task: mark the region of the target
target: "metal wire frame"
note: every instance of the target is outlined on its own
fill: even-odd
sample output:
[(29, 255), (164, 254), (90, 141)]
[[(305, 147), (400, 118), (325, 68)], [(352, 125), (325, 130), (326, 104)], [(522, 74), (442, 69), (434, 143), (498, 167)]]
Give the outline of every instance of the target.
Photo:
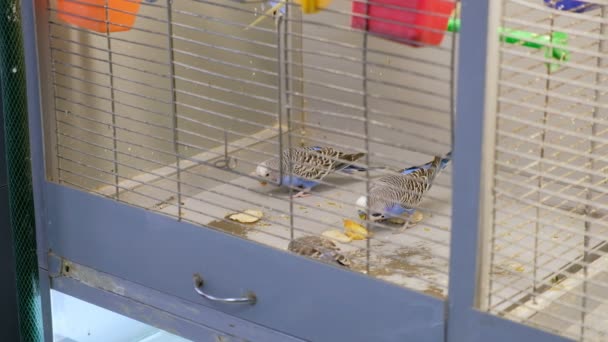
[[(450, 140), (426, 136), (387, 121), (433, 128), (440, 135), (450, 135), (453, 110), (454, 36), (451, 47), (425, 47), (445, 54), (449, 62), (426, 60), (398, 49), (390, 50), (325, 39), (321, 34), (304, 34), (292, 28), (296, 25), (312, 26), (339, 34), (352, 32), (347, 26), (300, 18), (293, 14), (299, 8), (289, 5), (279, 23), (277, 41), (249, 39), (232, 29), (248, 27), (240, 21), (170, 6), (143, 3), (142, 7), (165, 11), (167, 20), (139, 12), (137, 21), (149, 21), (166, 30), (135, 26), (130, 32), (166, 39), (166, 44), (157, 44), (125, 34), (106, 37), (112, 42), (132, 45), (133, 49), (118, 49), (73, 38), (67, 34), (74, 31), (92, 38), (104, 36), (51, 19), (49, 23), (53, 66), (58, 165), (61, 183), (138, 205), (149, 203), (151, 208), (199, 224), (185, 214), (192, 212), (229, 223), (224, 217), (181, 203), (188, 200), (233, 211), (237, 205), (202, 199), (195, 194), (205, 192), (250, 205), (258, 203), (195, 181), (193, 177), (227, 185), (261, 195), (275, 197), (256, 188), (233, 185), (227, 181), (236, 177), (259, 180), (247, 171), (255, 167), (262, 157), (277, 157), (273, 150), (295, 145), (296, 141), (325, 144), (348, 150), (366, 152), (366, 161), (356, 165), (369, 166), (376, 157), (402, 168), (422, 160), (374, 149), (370, 145), (387, 147), (430, 155), (450, 150)], [(290, 229), (290, 240), (303, 233), (310, 234), (296, 219), (332, 227), (328, 222), (301, 214), (290, 200), (288, 212), (270, 208), (272, 212), (289, 214), (289, 224), (269, 217), (271, 224)], [(387, 254), (376, 249), (378, 243), (399, 247), (403, 246), (393, 239), (375, 236), (356, 248), (366, 252), (366, 272), (372, 274), (378, 257), (400, 261), (399, 256)], [(371, 75), (368, 71), (371, 67), (444, 84), (443, 89), (425, 89)], [(450, 104), (448, 109), (435, 105), (426, 105), (374, 90), (375, 85), (440, 99)], [(241, 55), (260, 62), (282, 64), (278, 71), (194, 52), (184, 45), (230, 55)], [(428, 111), (447, 117), (446, 123), (419, 120), (385, 108), (377, 103)], [(319, 124), (305, 119), (308, 114), (363, 124), (369, 129), (363, 133)], [(298, 59), (297, 55), (348, 61), (362, 69), (361, 73), (311, 64)], [(416, 146), (370, 134), (371, 129), (378, 129), (430, 142), (433, 146)], [(362, 104), (345, 101), (335, 95), (315, 95), (293, 86), (320, 87), (362, 99)], [(242, 124), (269, 133), (251, 137), (245, 131), (227, 130), (226, 125), (217, 121), (207, 122), (196, 115)], [(256, 13), (250, 9), (228, 2), (192, 1), (246, 15)], [(408, 276), (441, 289), (446, 288), (447, 272), (442, 268), (435, 271), (442, 281), (412, 274)], [(446, 240), (418, 231), (408, 231), (403, 235), (439, 245), (446, 245)], [(294, 44), (297, 39), (307, 44), (335, 44), (342, 52), (310, 50)], [(269, 92), (251, 92), (208, 80), (209, 77), (239, 83)], [(336, 189), (355, 197), (368, 193), (323, 181), (323, 186), (330, 191)], [(265, 104), (261, 107), (214, 96), (211, 91), (227, 96), (236, 96)], [(317, 198), (350, 207), (354, 202), (317, 192)], [(298, 201), (297, 206), (315, 210), (340, 219), (340, 213)], [(310, 72), (322, 72), (335, 77), (336, 82), (321, 82), (306, 76)], [(339, 135), (366, 144), (361, 148), (347, 142), (322, 137), (324, 133)], [(276, 84), (246, 77), (245, 73), (255, 73), (282, 80)], [(410, 62), (424, 64), (434, 69), (427, 72), (397, 65)], [(183, 18), (192, 18), (219, 25), (214, 28), (182, 22)], [(244, 43), (270, 50), (263, 54), (231, 45)], [(238, 164), (232, 167), (215, 163), (239, 153)], [(113, 54), (112, 70), (99, 69), (98, 65), (109, 62), (98, 53)], [(450, 215), (432, 208), (420, 208), (423, 212), (448, 220)], [(217, 176), (196, 172), (198, 166), (221, 170), (224, 174)], [(215, 44), (191, 34), (204, 34), (225, 40), (226, 44)], [(449, 227), (425, 222), (429, 230), (449, 234)], [(343, 19), (351, 16), (346, 11), (329, 9), (324, 13)], [(439, 205), (449, 205), (449, 201), (430, 193), (426, 199)], [(350, 179), (365, 182), (368, 190), (372, 175), (368, 171), (365, 176), (353, 175)], [(264, 122), (253, 116), (234, 116), (231, 110), (244, 111), (272, 121)], [(341, 85), (345, 81), (366, 84), (368, 89)], [(274, 34), (275, 30), (256, 26), (252, 32)], [(215, 65), (235, 70), (231, 74), (216, 70), (206, 65)], [(253, 227), (257, 231), (283, 239), (283, 235)], [(164, 81), (165, 86), (146, 81), (144, 76)], [(328, 105), (320, 108), (306, 106), (307, 101)], [(435, 257), (440, 263), (447, 263), (447, 257), (439, 253)], [(227, 134), (234, 138), (248, 140), (246, 145), (228, 139)], [(390, 168), (378, 171), (376, 177), (394, 172)], [(143, 56), (137, 49), (157, 51), (153, 54)], [(217, 147), (210, 149), (198, 143), (203, 141)], [(279, 106), (279, 115), (268, 108), (273, 105)], [(102, 166), (109, 162), (115, 165), (111, 171)], [(348, 112), (369, 113), (365, 118)], [(110, 127), (114, 135), (97, 127)], [(446, 177), (437, 182), (436, 187), (446, 183)], [(99, 154), (98, 150), (105, 150), (114, 155)], [(379, 56), (388, 58), (386, 63), (377, 60)], [(108, 87), (106, 81), (109, 77), (115, 81)], [(369, 34), (357, 34), (366, 41)], [(130, 63), (127, 59), (138, 59), (140, 63)], [(199, 160), (196, 153), (208, 155)], [(137, 152), (120, 147), (133, 147)], [(368, 222), (370, 229), (378, 225)], [(51, 6), (50, 13), (59, 12)], [(267, 94), (277, 92), (277, 98)]]
[[(85, 131), (90, 134), (110, 139), (112, 138), (94, 131), (82, 128), (63, 120), (58, 120), (59, 123), (70, 126), (70, 127)], [(147, 147), (138, 143), (128, 142), (129, 144), (137, 147), (148, 148), (158, 153), (162, 153), (170, 155), (174, 154), (170, 151), (165, 151), (151, 147)], [(75, 117), (89, 121), (95, 122), (103, 125), (104, 123), (70, 112), (69, 116)], [(330, 199), (340, 204), (344, 204), (347, 205), (352, 203), (343, 201), (329, 197), (325, 197), (321, 193), (318, 197), (325, 199)], [(249, 177), (252, 179), (259, 179), (246, 173), (242, 173), (232, 170), (230, 172), (236, 173), (241, 176), (245, 177)], [(246, 165), (254, 166), (258, 164), (245, 159), (238, 159)], [(243, 150), (250, 151), (261, 152), (260, 150), (256, 150), (249, 147), (242, 147)], [(342, 191), (354, 193), (352, 194), (356, 195), (364, 194), (346, 189)], [(144, 159), (135, 155), (119, 152), (119, 154), (124, 154), (131, 157)], [(436, 212), (429, 209), (428, 212), (437, 215), (444, 215), (440, 212)], [(117, 141), (123, 143), (128, 143), (126, 141), (119, 138)], [(123, 130), (127, 131), (128, 129), (120, 127), (117, 127), (118, 130)], [(181, 158), (188, 158), (186, 155), (177, 155)], [(215, 153), (217, 157), (224, 156), (220, 153)], [(428, 226), (440, 229), (440, 227), (436, 227), (429, 223)], [(330, 183), (326, 183), (328, 187), (335, 186)], [(190, 183), (183, 182), (185, 185), (192, 186)], [(130, 133), (142, 134), (131, 130)], [(171, 139), (163, 139), (167, 142), (171, 142)], [(90, 144), (81, 139), (80, 142)], [(194, 160), (197, 162), (204, 164), (204, 162)], [(216, 181), (221, 181), (221, 179), (212, 179)], [(63, 133), (59, 133), (65, 136), (70, 136)], [(145, 171), (141, 169), (136, 169), (141, 172)], [(210, 178), (206, 176), (200, 176), (204, 178)], [(161, 163), (155, 162), (160, 165), (165, 165)], [(58, 108), (59, 113), (63, 111)], [(77, 139), (74, 136), (70, 138)], [(184, 143), (180, 143), (180, 145), (185, 145)], [(440, 201), (440, 199), (435, 199), (436, 201)], [(258, 142), (264, 142), (263, 140)], [(63, 148), (63, 145), (59, 146)], [(101, 148), (103, 146), (97, 146)], [(331, 213), (329, 210), (327, 213)], [(152, 160), (146, 159), (150, 161)]]
[[(115, 113), (116, 116), (126, 120), (128, 120), (152, 126), (159, 129), (166, 129), (162, 125), (154, 124), (146, 121), (134, 119), (122, 114), (120, 115)], [(151, 138), (156, 139), (162, 139), (162, 138), (131, 130), (130, 132)], [(185, 133), (196, 135), (197, 133), (188, 130), (178, 129), (178, 131)], [(204, 123), (205, 126), (210, 127), (220, 130), (222, 130), (221, 127), (210, 124)], [(379, 156), (388, 158), (390, 156), (371, 152), (370, 155), (373, 156)], [(113, 113), (101, 110), (101, 109), (85, 105), (88, 108), (98, 110), (108, 114)], [(270, 157), (274, 155), (258, 150), (252, 150), (253, 151), (263, 153)], [(219, 143), (223, 142), (220, 140), (205, 137), (205, 138), (213, 141)], [(190, 119), (186, 117), (183, 117), (184, 120), (189, 120), (195, 122), (199, 124), (203, 124), (203, 123)], [(246, 135), (234, 132), (235, 135), (245, 137)], [(71, 101), (62, 97), (58, 96), (57, 95), (57, 99), (62, 99), (67, 101)], [(353, 178), (360, 180), (364, 180), (364, 178), (353, 176)], [(255, 124), (255, 122), (251, 122), (246, 120), (242, 120), (249, 124)], [(72, 101), (72, 103), (74, 104), (83, 105), (85, 104)], [(260, 125), (261, 128), (271, 128), (268, 126)], [(70, 88), (71, 91), (79, 92), (77, 89)], [(63, 75), (62, 73), (56, 72), (57, 75)], [(172, 140), (163, 139), (167, 142), (169, 142)], [(255, 142), (261, 142), (264, 140), (259, 140)], [(62, 85), (58, 84), (58, 86), (63, 87)], [(128, 130), (124, 128), (120, 128), (120, 129)], [(196, 148), (196, 146), (192, 146), (190, 147)], [(299, 135), (298, 135), (298, 137), (304, 137)], [(163, 115), (158, 113), (154, 114)], [(329, 182), (327, 185), (331, 185)], [(94, 97), (101, 98), (96, 96)], [(119, 102), (117, 103), (124, 104)], [(199, 136), (203, 137), (199, 134)], [(320, 140), (317, 142), (321, 142)], [(178, 117), (182, 118), (181, 116)]]
[[(580, 339), (597, 338), (586, 333), (606, 333), (597, 323), (585, 321), (603, 316), (589, 310), (587, 301), (604, 302), (603, 297), (589, 293), (588, 287), (603, 288), (608, 287), (604, 281), (590, 278), (587, 270), (605, 258), (606, 222), (602, 219), (606, 214), (605, 208), (606, 160), (601, 152), (606, 146), (604, 120), (596, 116), (599, 110), (607, 108), (601, 98), (607, 92), (602, 83), (606, 80), (606, 71), (601, 68), (602, 48), (605, 39), (596, 27), (589, 31), (588, 22), (604, 27), (605, 17), (592, 16), (549, 10), (542, 5), (520, 0), (502, 2), (519, 5), (502, 18), (507, 25), (544, 32), (559, 31), (571, 34), (568, 48), (576, 58), (562, 64), (556, 72), (544, 73), (535, 70), (544, 68), (545, 57), (526, 51), (502, 47), (499, 84), (501, 91), (498, 98), (496, 159), (494, 163), (496, 170), (494, 191), (496, 200), (492, 237), (492, 266), (507, 263), (533, 268), (533, 272), (508, 270), (510, 278), (491, 276), (487, 310), (512, 319)], [(575, 333), (542, 322), (542, 316), (558, 320), (579, 330)], [(567, 292), (554, 289), (565, 281), (580, 281), (579, 287), (569, 286)], [(556, 239), (541, 234), (541, 226), (543, 231), (567, 236)], [(561, 299), (566, 294), (580, 300), (567, 302)], [(565, 309), (580, 316), (564, 317)], [(545, 97), (545, 104), (533, 103), (540, 97)], [(518, 115), (517, 110), (529, 112), (532, 116)], [(570, 18), (570, 22), (554, 21), (559, 18)], [(535, 247), (530, 251), (530, 239), (535, 240)], [(544, 113), (544, 119), (539, 119), (537, 113)], [(534, 17), (531, 12), (547, 15)], [(562, 292), (548, 299), (554, 291)], [(545, 137), (546, 132), (553, 134), (553, 138)], [(547, 151), (535, 156), (539, 149)], [(591, 128), (591, 136), (584, 133)], [(584, 231), (578, 228), (584, 224)], [(536, 224), (536, 230), (530, 230)]]
[[(377, 126), (393, 130), (393, 131), (415, 135), (416, 134), (410, 131), (405, 131), (394, 128), (388, 125), (376, 120), (371, 120), (371, 123), (375, 126)], [(182, 90), (177, 90), (175, 91), (181, 94), (186, 94), (206, 99), (212, 101), (218, 101), (218, 100), (196, 94), (190, 92), (186, 92)], [(168, 103), (161, 100), (149, 97), (131, 92), (129, 92), (130, 95), (142, 97), (152, 100), (161, 102)], [(127, 81), (132, 83), (141, 84), (141, 82), (134, 81), (125, 79), (126, 78), (119, 78)], [(177, 77), (178, 79), (187, 81), (196, 82), (182, 77)], [(374, 142), (389, 143), (386, 141), (379, 140), (377, 139), (373, 139)], [(392, 147), (399, 147), (403, 148), (405, 145), (399, 145), (393, 144)], [(348, 118), (348, 115), (337, 115), (343, 118)], [(104, 74), (103, 73), (95, 71), (89, 69), (87, 71)], [(184, 66), (185, 65), (176, 61), (176, 65)], [(272, 116), (272, 113), (268, 112), (263, 113), (269, 116)], [(91, 81), (80, 79), (81, 81), (90, 83)], [(239, 94), (245, 94), (242, 92), (230, 91)], [(190, 66), (185, 66), (191, 69), (199, 70)], [(360, 119), (350, 116), (351, 119), (356, 120)], [(314, 126), (319, 129), (323, 129), (325, 128), (318, 126)], [(216, 89), (221, 89), (221, 87), (215, 86)], [(71, 76), (74, 80), (78, 78)], [(300, 108), (293, 108), (299, 110), (303, 110)], [(325, 114), (329, 114), (329, 112), (322, 112)], [(348, 134), (348, 132), (344, 131), (342, 133)], [(259, 113), (261, 111), (252, 110)], [(306, 124), (303, 122), (298, 122), (301, 124)], [(441, 142), (438, 140), (433, 140), (436, 142)], [(409, 121), (416, 122), (414, 119)], [(63, 62), (59, 61), (58, 63), (62, 64)], [(120, 92), (126, 92), (119, 89)], [(256, 124), (255, 122), (251, 122), (251, 124)], [(226, 102), (222, 102), (225, 104), (229, 104)], [(400, 120), (404, 120), (403, 118), (399, 118)], [(150, 87), (155, 87), (153, 86), (147, 85)], [(230, 105), (236, 106), (237, 105), (231, 104)], [(395, 115), (390, 117), (396, 117)], [(78, 68), (85, 69), (80, 67)], [(239, 108), (243, 108), (242, 106)]]
[[(160, 202), (172, 206), (178, 206), (170, 202), (165, 202), (163, 199), (152, 197), (141, 192), (134, 191), (133, 189), (123, 188), (127, 192), (134, 192), (141, 196), (150, 198), (155, 201), (162, 201)], [(61, 156), (61, 158), (77, 164), (92, 168), (99, 172), (110, 173), (108, 171), (91, 166), (79, 161), (72, 160), (66, 157)], [(224, 193), (219, 193), (207, 188), (198, 187), (198, 189), (228, 197), (234, 200), (244, 200)], [(214, 216), (206, 212), (200, 211), (198, 213), (206, 215), (210, 215), (215, 219), (221, 220), (227, 222), (231, 222), (224, 217)], [(276, 237), (281, 237), (277, 235), (274, 235), (266, 230), (254, 227), (253, 229), (259, 230), (265, 234), (272, 235)], [(219, 205), (216, 203), (197, 198), (197, 200), (209, 205)], [(85, 152), (65, 146), (61, 146), (61, 148), (65, 148), (82, 154), (86, 154)], [(151, 186), (165, 191), (169, 193), (174, 193), (171, 189), (162, 188), (151, 184)], [(395, 244), (392, 240), (386, 239), (379, 239), (378, 241), (389, 244)], [(291, 226), (281, 222), (270, 219), (271, 222), (287, 227)], [(77, 174), (68, 170), (64, 170), (77, 176), (90, 177), (82, 174)], [(84, 189), (82, 187), (68, 181), (61, 181), (74, 186)], [(305, 233), (309, 233), (310, 232), (293, 227), (294, 230)], [(159, 177), (173, 181), (175, 181), (169, 177), (159, 175)], [(390, 255), (382, 255), (390, 259), (395, 259), (395, 257)], [(135, 167), (125, 164), (121, 164), (122, 166), (134, 168)], [(184, 198), (193, 198), (191, 195), (184, 195)], [(187, 185), (193, 187), (197, 187), (196, 185), (184, 183)], [(223, 206), (224, 209), (231, 210), (231, 207)], [(141, 172), (150, 172), (142, 169), (137, 169)], [(217, 181), (223, 181), (223, 179), (217, 178), (213, 179)], [(144, 185), (149, 186), (150, 184), (141, 182), (141, 184)], [(310, 218), (302, 216), (294, 215), (295, 217)], [(97, 156), (89, 154), (87, 155), (98, 158), (100, 157)], [(198, 212), (197, 211), (190, 209), (186, 209), (190, 211)], [(255, 191), (255, 189), (247, 189), (251, 191)], [(108, 161), (112, 161), (112, 159), (105, 159)], [(249, 202), (249, 204), (255, 204), (257, 203)], [(114, 171), (113, 174), (117, 174)], [(69, 135), (61, 134), (67, 136)], [(75, 139), (77, 138), (69, 137)]]
[[(149, 138), (157, 139), (166, 141), (167, 142), (172, 141), (168, 139), (164, 139), (150, 135), (146, 135), (146, 134), (124, 128), (120, 128), (118, 129), (128, 131), (132, 133), (145, 136)], [(70, 113), (70, 115), (76, 117), (92, 121), (94, 121), (78, 114)], [(139, 121), (140, 123), (144, 123), (152, 126), (158, 128), (165, 128), (161, 126), (145, 122)], [(192, 134), (197, 134), (187, 130), (178, 129), (178, 131), (185, 133)], [(124, 116), (116, 115), (119, 117), (124, 118), (128, 120), (138, 121), (138, 120), (130, 118)], [(205, 138), (216, 142), (221, 143), (221, 140), (215, 140), (211, 138)], [(244, 148), (250, 150), (257, 152), (261, 152), (261, 151), (248, 148)], [(329, 183), (320, 182), (323, 184), (330, 186), (333, 185)], [(56, 98), (59, 99), (66, 100), (61, 97)], [(127, 142), (131, 144), (136, 144), (131, 142)], [(358, 178), (359, 180), (363, 180), (363, 178)], [(196, 148), (196, 146), (192, 146), (190, 147)], [(206, 125), (211, 127), (213, 125)], [(105, 124), (100, 122), (96, 123)], [(270, 154), (264, 153), (270, 156)], [(261, 142), (261, 140), (257, 142)], [(230, 144), (227, 145), (230, 146)], [(179, 143), (182, 144), (184, 143)]]
[[(164, 139), (150, 135), (146, 135), (145, 133), (141, 133), (136, 131), (130, 130), (123, 128), (118, 128), (132, 133), (145, 136), (149, 138), (159, 139), (169, 142), (172, 141), (168, 139)], [(157, 128), (165, 128), (160, 125), (151, 124), (147, 122), (138, 121), (138, 120), (126, 117), (121, 115), (116, 115), (127, 120), (131, 120), (150, 125)], [(178, 131), (185, 133), (192, 134), (197, 134), (187, 130), (178, 129)], [(86, 119), (91, 120), (87, 118), (77, 114), (71, 113), (71, 115), (77, 117)], [(211, 138), (205, 138), (216, 142), (221, 143), (221, 140), (215, 140)], [(212, 125), (204, 124), (209, 127), (214, 127), (218, 129), (222, 128)], [(320, 182), (323, 184), (327, 185), (331, 187), (333, 185), (330, 183)], [(352, 177), (359, 180), (363, 180), (366, 178), (356, 177)], [(266, 155), (271, 156), (271, 154), (265, 153)], [(56, 97), (59, 99), (64, 99), (60, 97)], [(196, 146), (192, 146), (190, 147), (196, 148)], [(261, 152), (260, 150), (255, 152)], [(227, 145), (230, 146), (230, 144)], [(101, 123), (103, 122), (98, 122)]]
[[(71, 76), (58, 72), (55, 73), (58, 75), (65, 76), (77, 80), (89, 83), (92, 83), (101, 86), (100, 84)], [(253, 125), (258, 125), (262, 128), (269, 128), (269, 126), (260, 125), (253, 121), (241, 119), (237, 119), (237, 121), (241, 121)], [(325, 129), (318, 126), (313, 126), (325, 131), (336, 133), (347, 134), (348, 136), (348, 131), (338, 131), (329, 129)], [(140, 96), (150, 100), (159, 101), (150, 97), (147, 97), (130, 92), (124, 92), (131, 95), (136, 96)], [(388, 146), (395, 147), (405, 147), (401, 144), (391, 144), (387, 143)], [(372, 152), (372, 155), (376, 156), (380, 156), (386, 158), (390, 156)], [(226, 115), (223, 115), (220, 113), (214, 113), (225, 118), (232, 118)], [(184, 120), (189, 120), (193, 122), (200, 123), (200, 122), (190, 119), (186, 117), (183, 117)], [(196, 95), (189, 92), (177, 91), (179, 93)], [(199, 96), (199, 98), (203, 98), (208, 99), (212, 101), (216, 101), (216, 100), (206, 97)], [(221, 129), (220, 127), (207, 124), (205, 125), (219, 129)], [(386, 142), (383, 140), (379, 140), (373, 139), (372, 142)], [(131, 106), (129, 105), (118, 101), (114, 101), (122, 105)], [(197, 107), (189, 106), (201, 111), (204, 111), (203, 109)], [(229, 103), (223, 102), (223, 104), (232, 105), (238, 108), (238, 106)], [(150, 112), (158, 115), (164, 116), (162, 113), (154, 112)], [(124, 119), (131, 120), (136, 120), (125, 116), (123, 116)], [(91, 94), (86, 95), (94, 96), (98, 98), (103, 99), (104, 98)], [(69, 89), (76, 92), (81, 92), (75, 89)], [(57, 83), (57, 86), (64, 87), (63, 85)], [(210, 111), (205, 111), (207, 113), (213, 113)], [(305, 123), (301, 122), (297, 122), (304, 125)], [(408, 133), (410, 132), (399, 131), (404, 133)], [(122, 90), (118, 90), (119, 92), (123, 92)], [(184, 104), (185, 107), (189, 105)], [(359, 137), (354, 135), (350, 136)], [(168, 103), (167, 101), (162, 103)], [(162, 128), (161, 126), (156, 128)], [(239, 133), (235, 133), (235, 134), (239, 135)], [(347, 147), (346, 145), (341, 147)], [(141, 123), (147, 123), (145, 122), (140, 122)]]
[[(77, 114), (72, 113), (69, 115), (74, 116), (91, 121), (94, 120), (89, 118), (83, 117)], [(170, 154), (170, 152), (168, 152), (160, 150), (154, 150), (157, 152), (165, 153)], [(342, 204), (350, 204), (346, 202), (340, 202), (339, 200), (333, 199), (333, 200)], [(141, 146), (140, 144), (129, 142), (131, 145), (136, 146)], [(433, 211), (429, 211), (437, 215), (441, 215), (441, 213), (434, 213)], [(94, 131), (90, 131), (87, 133), (95, 134), (95, 132)], [(64, 122), (60, 120), (61, 124), (68, 124)], [(128, 129), (122, 128), (118, 128), (121, 130), (126, 130)], [(249, 148), (245, 147), (242, 149), (250, 150)], [(325, 198), (330, 199), (321, 195), (320, 196), (321, 198)], [(126, 141), (119, 140), (119, 142), (124, 142)], [(429, 224), (430, 228), (434, 226)], [(168, 142), (171, 140), (165, 140)], [(186, 184), (190, 186), (192, 184)], [(136, 133), (138, 132), (133, 132)], [(135, 157), (137, 156), (132, 156)], [(344, 190), (347, 191), (349, 190)]]

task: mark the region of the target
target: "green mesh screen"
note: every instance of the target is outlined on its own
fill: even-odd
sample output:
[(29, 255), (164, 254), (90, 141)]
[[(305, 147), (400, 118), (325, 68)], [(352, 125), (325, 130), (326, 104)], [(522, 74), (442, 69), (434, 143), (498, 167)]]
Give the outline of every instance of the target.
[(39, 290), (33, 196), (32, 189), (27, 110), (23, 44), (21, 27), (20, 4), (17, 0), (0, 0), (0, 89), (3, 101), (2, 105), (5, 116), (5, 128), (7, 165), (9, 180), (9, 201), (16, 261), (17, 287), (19, 303), (19, 322), (22, 341), (43, 341), (43, 336), (41, 305)]

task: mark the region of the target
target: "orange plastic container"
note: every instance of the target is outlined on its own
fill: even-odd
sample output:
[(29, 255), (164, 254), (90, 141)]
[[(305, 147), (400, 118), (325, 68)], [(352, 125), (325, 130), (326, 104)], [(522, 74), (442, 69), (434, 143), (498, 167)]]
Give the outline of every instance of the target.
[[(99, 32), (106, 32), (107, 28), (106, 20), (109, 22), (109, 32), (129, 31), (134, 24), (140, 5), (141, 0), (58, 0), (58, 15), (60, 19), (66, 22), (80, 27)], [(104, 5), (108, 5), (107, 13)]]
[(354, 1), (352, 6), (353, 14), (350, 27), (366, 30), (387, 39), (411, 46), (417, 47), (440, 44), (444, 36), (450, 16), (455, 7), (455, 2), (451, 0), (375, 0), (367, 2)]

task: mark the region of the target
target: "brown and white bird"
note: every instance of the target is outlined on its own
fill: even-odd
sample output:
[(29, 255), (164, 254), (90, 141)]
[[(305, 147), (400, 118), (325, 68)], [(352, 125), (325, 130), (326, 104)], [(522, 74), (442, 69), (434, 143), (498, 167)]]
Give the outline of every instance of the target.
[[(351, 154), (329, 147), (311, 146), (313, 147), (301, 147), (286, 149), (282, 154), (282, 158), (273, 158), (265, 161), (258, 165), (256, 169), (256, 174), (260, 177), (264, 178), (281, 186), (295, 187), (302, 190), (293, 197), (305, 197), (310, 196), (310, 192), (312, 188), (319, 184), (322, 179), (333, 172), (340, 172), (351, 173), (357, 171), (365, 171), (366, 168), (353, 165), (354, 162), (363, 157), (366, 153), (357, 153)], [(290, 169), (294, 171), (289, 175)]]
[(419, 166), (415, 166), (401, 170), (398, 174), (390, 175), (381, 178), (372, 184), (369, 192), (369, 196), (361, 196), (356, 203), (359, 208), (358, 212), (361, 219), (367, 219), (366, 209), (369, 205), (370, 221), (380, 221), (398, 217), (404, 213), (410, 216), (414, 213), (425, 195), (431, 188), (437, 174), (447, 166), (451, 159), (451, 151), (444, 157), (436, 157), (430, 162)]

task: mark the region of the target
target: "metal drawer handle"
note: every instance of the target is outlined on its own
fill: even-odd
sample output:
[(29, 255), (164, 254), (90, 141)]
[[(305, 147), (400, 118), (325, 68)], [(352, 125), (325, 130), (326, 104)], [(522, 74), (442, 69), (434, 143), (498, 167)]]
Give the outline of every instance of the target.
[(225, 303), (248, 304), (254, 305), (257, 300), (256, 295), (252, 292), (247, 292), (246, 297), (236, 298), (221, 298), (210, 295), (202, 291), (202, 289), (204, 282), (202, 278), (199, 274), (194, 274), (194, 290), (201, 296), (209, 300), (219, 302)]

